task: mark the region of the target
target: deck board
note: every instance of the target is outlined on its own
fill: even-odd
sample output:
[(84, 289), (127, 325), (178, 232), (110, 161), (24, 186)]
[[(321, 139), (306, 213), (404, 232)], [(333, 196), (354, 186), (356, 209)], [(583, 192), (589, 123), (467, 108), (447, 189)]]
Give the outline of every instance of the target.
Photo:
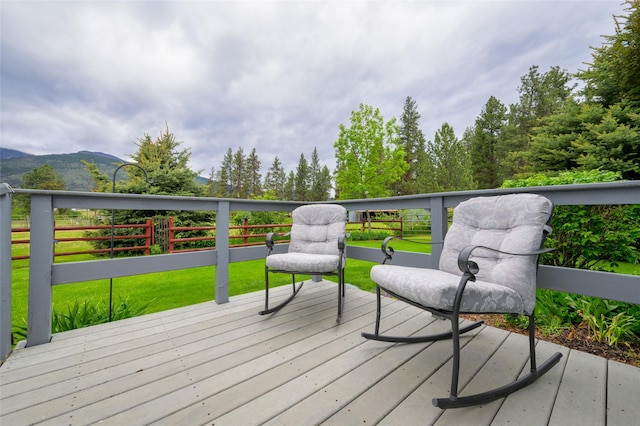
[[(559, 364), (534, 384), (504, 399), (483, 406), (443, 411), (432, 406), (431, 398), (446, 396), (450, 385), (451, 345), (449, 341), (408, 345), (393, 344), (365, 340), (360, 333), (372, 330), (375, 314), (375, 295), (348, 286), (343, 322), (336, 326), (336, 291), (333, 282), (309, 283), (284, 310), (270, 316), (257, 315), (263, 304), (262, 291), (234, 297), (223, 306), (210, 302), (55, 335), (50, 344), (16, 349), (0, 368), (0, 424), (87, 424), (126, 425), (147, 424), (213, 424), (219, 425), (258, 424), (379, 424), (388, 425), (439, 424), (525, 424), (628, 424), (640, 418), (640, 406), (635, 399), (640, 389), (640, 369), (541, 341), (536, 344), (539, 363), (556, 351), (564, 353)], [(460, 395), (472, 392), (514, 379), (528, 370), (527, 338), (484, 325), (461, 338)], [(448, 322), (433, 319), (430, 314), (389, 298), (385, 302), (382, 330), (395, 334), (422, 334), (444, 331)], [(273, 298), (285, 297), (290, 285), (273, 290)]]

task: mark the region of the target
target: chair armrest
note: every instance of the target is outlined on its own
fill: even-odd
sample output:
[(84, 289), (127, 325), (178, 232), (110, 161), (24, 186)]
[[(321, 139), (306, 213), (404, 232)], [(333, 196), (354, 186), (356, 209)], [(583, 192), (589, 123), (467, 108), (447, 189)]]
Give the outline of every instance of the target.
[(289, 236), (291, 232), (283, 233), (277, 233), (271, 232), (267, 234), (265, 241), (267, 247), (269, 252), (274, 248), (274, 238), (277, 237), (282, 237)]
[(543, 248), (534, 251), (523, 253), (508, 252), (489, 247), (477, 245), (468, 245), (459, 253), (458, 260), (458, 266), (461, 272), (473, 275), (477, 274), (479, 271), (479, 267), (476, 262), (469, 260), (471, 254), (475, 249), (479, 248), (503, 254), (519, 256), (530, 256), (543, 254), (555, 250), (554, 248)]
[[(396, 238), (393, 236), (387, 236), (383, 241), (381, 245), (381, 249), (385, 256), (383, 260), (382, 264), (385, 264), (387, 260), (391, 260), (395, 252), (391, 246), (387, 246), (390, 240)], [(417, 244), (442, 244), (442, 242), (421, 242), (409, 240), (405, 239), (404, 241), (406, 241)]]
[(342, 252), (344, 252), (346, 245), (346, 239), (348, 239), (349, 238), (351, 234), (349, 233), (344, 233), (346, 234), (341, 234), (338, 238), (338, 249)]
[(385, 256), (381, 264), (385, 264), (387, 260), (391, 260), (395, 252), (392, 246), (387, 246), (389, 242), (390, 241), (395, 237), (393, 236), (387, 236), (383, 241), (381, 245), (381, 250)]

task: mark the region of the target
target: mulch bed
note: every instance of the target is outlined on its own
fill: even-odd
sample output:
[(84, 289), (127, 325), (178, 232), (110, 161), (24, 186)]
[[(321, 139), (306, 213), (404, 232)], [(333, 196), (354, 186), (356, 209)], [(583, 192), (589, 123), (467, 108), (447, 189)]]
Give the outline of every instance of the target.
[[(562, 334), (554, 335), (544, 335), (536, 330), (536, 339), (547, 341), (573, 349), (638, 367), (640, 367), (640, 342), (628, 343), (621, 343), (617, 346), (610, 346), (606, 343), (592, 340), (589, 334), (588, 328), (583, 323), (575, 327), (565, 330)], [(518, 333), (528, 335), (527, 331), (514, 327), (506, 321), (502, 315), (460, 315), (463, 317), (475, 321), (480, 320), (484, 320), (486, 325)]]

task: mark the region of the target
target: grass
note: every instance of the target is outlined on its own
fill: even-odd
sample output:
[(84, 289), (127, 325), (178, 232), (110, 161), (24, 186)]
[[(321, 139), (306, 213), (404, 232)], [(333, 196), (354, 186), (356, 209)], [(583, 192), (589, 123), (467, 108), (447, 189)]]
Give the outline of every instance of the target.
[[(112, 280), (114, 301), (126, 299), (141, 304), (150, 304), (144, 313), (151, 313), (208, 301), (215, 300), (215, 266), (211, 266), (158, 273), (116, 278)], [(53, 286), (53, 311), (66, 311), (79, 301), (88, 301), (95, 304), (108, 304), (110, 283), (108, 279)], [(229, 264), (229, 296), (261, 290), (264, 288), (264, 259)], [(26, 325), (28, 306), (29, 260), (17, 260), (12, 262), (12, 321), (14, 325), (21, 326)], [(374, 263), (349, 259), (346, 277), (347, 282), (366, 290), (374, 290), (374, 285), (369, 279), (369, 270)], [(56, 247), (56, 251), (78, 251), (88, 249), (89, 245), (85, 242), (65, 242)], [(55, 257), (55, 263), (92, 260), (97, 258), (90, 254)], [(12, 256), (28, 255), (28, 244), (14, 244), (12, 248)], [(277, 274), (271, 280), (272, 285), (284, 285), (290, 282), (290, 276)], [(56, 237), (79, 235), (77, 231), (56, 232)], [(362, 246), (380, 247), (380, 242), (366, 242), (356, 242)], [(13, 235), (13, 239), (29, 239), (28, 234)], [(302, 275), (301, 279), (309, 278)]]
[[(113, 300), (126, 299), (141, 305), (149, 304), (146, 314), (208, 301), (215, 300), (215, 266), (117, 278), (113, 279)], [(109, 303), (109, 279), (54, 286), (53, 291), (53, 308), (57, 311), (67, 311), (75, 302), (87, 300), (97, 303)], [(229, 296), (261, 290), (264, 288), (264, 259), (229, 264)], [(12, 270), (12, 316), (14, 325), (26, 325), (28, 305), (28, 260), (13, 261)], [(367, 291), (373, 291), (376, 287), (369, 277), (369, 272), (374, 263), (348, 258), (345, 281)], [(397, 251), (408, 251), (430, 253), (431, 247), (428, 237), (412, 237), (412, 241), (395, 239), (388, 244)], [(60, 244), (56, 251), (74, 251), (87, 249), (88, 244), (84, 242), (66, 242)], [(56, 257), (55, 263), (96, 259), (92, 254)], [(628, 264), (620, 264), (620, 273), (636, 274), (640, 273), (640, 265)], [(352, 241), (348, 245), (368, 247), (379, 249), (381, 241)], [(276, 286), (290, 283), (290, 276), (276, 273), (271, 281)], [(13, 255), (28, 254), (28, 244), (14, 244), (12, 250)], [(26, 234), (21, 234), (15, 239), (27, 239)], [(66, 231), (67, 236), (71, 236), (73, 231)], [(334, 276), (325, 278), (335, 281)]]

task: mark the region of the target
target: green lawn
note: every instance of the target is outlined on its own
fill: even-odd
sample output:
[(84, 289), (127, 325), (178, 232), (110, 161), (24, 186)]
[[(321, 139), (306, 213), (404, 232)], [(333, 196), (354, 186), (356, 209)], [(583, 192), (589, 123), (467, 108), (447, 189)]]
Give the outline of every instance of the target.
[[(114, 301), (127, 298), (130, 303), (142, 305), (150, 304), (145, 313), (150, 313), (189, 305), (215, 299), (215, 267), (211, 266), (127, 277), (115, 278), (112, 283)], [(53, 288), (53, 308), (57, 311), (65, 311), (77, 301), (82, 302), (86, 300), (96, 304), (101, 303), (108, 305), (110, 282), (106, 279), (92, 281), (58, 285)], [(230, 296), (264, 289), (264, 259), (236, 263), (229, 265), (229, 292)], [(29, 260), (15, 260), (12, 266), (12, 312), (13, 324), (18, 326), (26, 324), (28, 305), (28, 286)], [(371, 290), (375, 287), (369, 279), (369, 270), (373, 263), (349, 259), (345, 281), (367, 290)], [(55, 263), (96, 259), (92, 254), (55, 257)], [(57, 246), (57, 251), (73, 251), (87, 249), (89, 245), (81, 242), (65, 243), (64, 248)], [(277, 274), (270, 280), (273, 285), (281, 285), (290, 283), (290, 276)], [(15, 244), (12, 251), (13, 256), (28, 254), (28, 244)], [(353, 245), (368, 245), (379, 247), (381, 242), (357, 242)], [(24, 234), (20, 234), (19, 239), (29, 238)]]
[[(211, 266), (113, 279), (113, 290), (114, 300), (128, 299), (129, 303), (143, 305), (150, 304), (145, 313), (161, 311), (215, 299), (215, 267)], [(109, 279), (54, 286), (53, 297), (54, 310), (65, 311), (68, 306), (78, 301), (88, 300), (92, 302), (108, 304), (109, 296)], [(231, 296), (264, 289), (264, 259), (231, 264), (229, 268), (229, 292)], [(28, 260), (13, 261), (12, 290), (13, 325), (24, 325), (27, 316), (28, 302)], [(349, 259), (345, 273), (345, 281), (367, 291), (372, 291), (375, 287), (369, 276), (369, 272), (374, 263)], [(402, 240), (393, 240), (388, 244), (398, 251), (431, 252), (431, 245)], [(56, 257), (56, 262), (78, 261), (95, 259), (91, 254)], [(381, 241), (352, 241), (348, 245), (380, 248)], [(640, 265), (624, 264), (619, 267), (622, 273), (640, 273)], [(67, 243), (66, 248), (58, 247), (59, 251), (81, 250), (89, 245), (81, 243)], [(288, 275), (276, 274), (271, 283), (278, 285), (288, 284), (290, 279)], [(26, 243), (13, 246), (13, 255), (26, 253), (28, 249)], [(415, 241), (427, 242), (427, 238)], [(28, 238), (21, 234), (20, 239)], [(327, 278), (335, 281), (334, 277)]]

